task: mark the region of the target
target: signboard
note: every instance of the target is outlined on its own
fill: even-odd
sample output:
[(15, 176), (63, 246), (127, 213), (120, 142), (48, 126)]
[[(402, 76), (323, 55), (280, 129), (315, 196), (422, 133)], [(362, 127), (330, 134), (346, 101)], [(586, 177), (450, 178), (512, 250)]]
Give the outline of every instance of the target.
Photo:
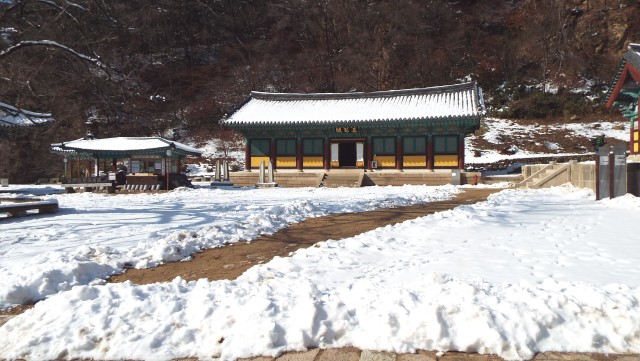
[(335, 133), (358, 133), (358, 127), (336, 127), (335, 129)]
[(619, 144), (611, 147), (602, 147), (598, 149), (596, 160), (596, 170), (597, 174), (596, 187), (596, 195), (598, 200), (605, 198), (613, 198), (627, 194), (627, 186), (626, 182), (627, 170), (626, 156), (626, 144)]

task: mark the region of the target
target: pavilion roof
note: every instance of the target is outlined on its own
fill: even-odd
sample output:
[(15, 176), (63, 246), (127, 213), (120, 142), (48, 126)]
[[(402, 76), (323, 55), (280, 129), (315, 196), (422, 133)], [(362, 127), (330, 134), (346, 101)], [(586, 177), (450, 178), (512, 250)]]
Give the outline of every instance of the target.
[(245, 126), (293, 125), (356, 124), (404, 121), (423, 121), (462, 118), (480, 118), (484, 111), (484, 106), (481, 90), (474, 81), (461, 84), (411, 89), (370, 92), (330, 93), (313, 93), (309, 94), (252, 92), (245, 102), (224, 120), (224, 124), (232, 128), (241, 128)]
[(166, 150), (170, 150), (176, 155), (187, 156), (185, 155), (200, 156), (204, 153), (200, 150), (181, 143), (169, 140), (159, 137), (116, 137), (110, 138), (96, 139), (98, 138), (81, 139), (65, 142), (52, 144), (51, 148), (53, 152), (62, 153), (79, 153), (90, 154), (96, 156), (127, 156), (132, 154), (141, 155), (145, 154), (154, 155), (159, 155), (166, 154)]

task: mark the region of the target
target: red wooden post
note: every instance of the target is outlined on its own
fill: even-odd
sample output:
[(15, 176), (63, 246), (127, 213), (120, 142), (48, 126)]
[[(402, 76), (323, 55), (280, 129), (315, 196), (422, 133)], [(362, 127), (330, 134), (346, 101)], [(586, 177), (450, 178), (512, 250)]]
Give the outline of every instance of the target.
[(271, 138), (273, 139), (270, 139), (270, 161), (272, 164), (272, 168), (275, 172), (276, 169), (276, 165), (277, 161), (276, 154), (277, 152), (276, 139)]
[(297, 141), (296, 148), (296, 169), (301, 172), (303, 171), (303, 165), (302, 146), (302, 140), (303, 139), (299, 138), (295, 141)]
[(245, 171), (250, 172), (251, 172), (251, 156), (250, 143), (250, 139), (248, 138), (246, 138), (245, 143)]
[(464, 169), (465, 155), (465, 148), (464, 135), (460, 133), (458, 143), (458, 169), (462, 170)]
[(323, 163), (323, 167), (326, 172), (330, 169), (331, 151), (330, 143), (326, 137), (323, 141), (324, 141), (324, 148)]
[(396, 169), (402, 172), (403, 168), (402, 140), (401, 136), (397, 136), (396, 139), (396, 155), (395, 157)]
[(434, 167), (434, 147), (433, 136), (429, 134), (427, 141), (427, 168), (428, 170), (433, 171)]
[(370, 171), (372, 170), (372, 163), (373, 159), (372, 148), (372, 142), (370, 137), (367, 137), (365, 141), (365, 150), (366, 148), (365, 155), (366, 168)]

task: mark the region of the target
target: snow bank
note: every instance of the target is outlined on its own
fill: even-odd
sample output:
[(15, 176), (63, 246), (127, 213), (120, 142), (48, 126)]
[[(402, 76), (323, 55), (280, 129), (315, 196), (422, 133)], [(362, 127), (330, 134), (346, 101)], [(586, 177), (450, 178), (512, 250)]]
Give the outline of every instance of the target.
[(182, 189), (165, 194), (110, 195), (86, 193), (55, 196), (60, 205), (60, 212), (54, 216), (25, 218), (18, 221), (4, 221), (0, 235), (0, 271), (4, 275), (0, 280), (0, 308), (26, 303), (69, 289), (74, 286), (97, 282), (128, 267), (142, 268), (154, 267), (163, 262), (182, 260), (203, 249), (222, 246), (243, 240), (251, 240), (263, 234), (269, 234), (304, 219), (333, 213), (366, 211), (381, 208), (414, 204), (450, 198), (459, 190), (452, 186), (435, 187), (407, 186), (403, 187), (370, 187), (358, 189), (312, 189), (308, 188), (261, 190)]
[(130, 283), (79, 286), (38, 303), (35, 308), (9, 321), (0, 330), (0, 357), (40, 359), (62, 358), (133, 359), (191, 357), (231, 359), (318, 347), (356, 346), (365, 349), (402, 352), (419, 350), (460, 351), (498, 354), (508, 360), (530, 359), (536, 352), (559, 351), (615, 353), (640, 352), (640, 251), (632, 238), (640, 207), (640, 200), (631, 196), (596, 202), (591, 191), (562, 187), (542, 190), (507, 190), (491, 196), (488, 201), (381, 228), (348, 239), (326, 242), (252, 268), (235, 281), (185, 281), (179, 278), (170, 283), (137, 286)]

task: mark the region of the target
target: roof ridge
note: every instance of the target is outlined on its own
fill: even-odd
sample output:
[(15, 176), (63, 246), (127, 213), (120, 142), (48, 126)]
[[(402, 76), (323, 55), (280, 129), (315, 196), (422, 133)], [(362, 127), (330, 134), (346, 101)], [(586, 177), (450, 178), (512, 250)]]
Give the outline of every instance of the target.
[(354, 99), (377, 98), (383, 98), (416, 95), (442, 93), (466, 90), (472, 90), (477, 86), (476, 82), (466, 82), (466, 83), (420, 88), (415, 88), (394, 90), (367, 92), (330, 93), (274, 93), (254, 91), (251, 92), (251, 98), (266, 100), (301, 100)]

